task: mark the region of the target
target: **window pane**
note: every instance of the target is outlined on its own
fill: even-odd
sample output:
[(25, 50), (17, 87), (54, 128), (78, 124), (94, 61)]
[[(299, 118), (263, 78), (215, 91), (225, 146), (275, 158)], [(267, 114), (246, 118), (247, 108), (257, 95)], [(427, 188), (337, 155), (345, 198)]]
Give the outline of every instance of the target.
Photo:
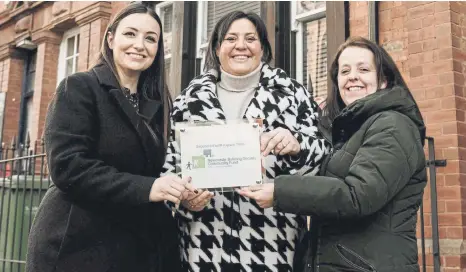
[(75, 36), (68, 38), (67, 43), (67, 49), (66, 53), (67, 51), (66, 57), (72, 56), (74, 53), (75, 40)]
[(25, 108), (26, 112), (24, 114), (24, 118), (25, 118), (23, 122), (24, 125), (23, 134), (21, 135), (22, 143), (25, 143), (27, 135), (32, 126), (31, 127), (32, 121), (32, 117), (33, 111), (32, 107), (33, 103), (32, 102), (33, 100), (31, 96), (26, 102), (26, 106)]
[(26, 92), (30, 92), (34, 90), (35, 78), (35, 72), (30, 72), (28, 75), (27, 79), (26, 83), (27, 81), (27, 88)]
[(173, 10), (173, 5), (162, 7), (161, 10), (163, 21), (163, 29), (164, 49), (164, 55), (166, 56), (171, 54), (172, 40), (172, 30)]
[(76, 44), (77, 42), (75, 54), (79, 53), (79, 48), (80, 36), (79, 33), (76, 37)]
[(214, 27), (218, 20), (228, 13), (234, 11), (254, 12), (260, 16), (261, 2), (259, 1), (208, 1), (207, 9), (207, 35), (201, 43), (206, 43), (210, 37), (211, 31), (212, 33)]
[(170, 78), (170, 69), (171, 59), (169, 58), (167, 59), (165, 59), (165, 65), (164, 63), (165, 67), (164, 67), (165, 69), (165, 74), (167, 78)]
[(173, 5), (168, 5), (162, 9), (163, 15), (163, 23), (164, 33), (173, 31), (172, 30), (172, 26), (173, 10)]
[(30, 72), (35, 71), (36, 64), (37, 52), (34, 52), (30, 58), (30, 63), (28, 67), (28, 71)]
[(325, 1), (297, 1), (297, 13), (298, 15), (312, 11), (326, 6), (326, 5)]
[(303, 47), (304, 51), (303, 62), (303, 83), (313, 95), (315, 97), (326, 96), (327, 92), (327, 43), (326, 22), (326, 18), (321, 19), (305, 23), (304, 26), (305, 26), (303, 38)]
[(78, 66), (79, 56), (76, 56), (75, 59), (75, 63), (73, 73), (77, 72), (78, 70)]
[(73, 58), (71, 58), (66, 60), (66, 68), (65, 77), (73, 73)]

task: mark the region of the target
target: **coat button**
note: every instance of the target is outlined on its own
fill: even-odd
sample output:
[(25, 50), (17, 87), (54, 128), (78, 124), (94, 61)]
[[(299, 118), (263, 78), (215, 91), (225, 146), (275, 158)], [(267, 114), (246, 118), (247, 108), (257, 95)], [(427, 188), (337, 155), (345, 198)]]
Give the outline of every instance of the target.
[(307, 267), (310, 268), (313, 266), (311, 264), (307, 264)]

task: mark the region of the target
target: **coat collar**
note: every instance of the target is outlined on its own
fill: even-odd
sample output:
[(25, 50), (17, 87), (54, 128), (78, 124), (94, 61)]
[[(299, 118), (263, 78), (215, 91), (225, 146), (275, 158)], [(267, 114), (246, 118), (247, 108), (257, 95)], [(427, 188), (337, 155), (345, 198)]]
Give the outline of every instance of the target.
[(157, 130), (157, 118), (155, 118), (157, 111), (162, 108), (160, 101), (148, 100), (142, 96), (140, 96), (140, 113), (138, 114), (125, 96), (117, 80), (107, 65), (103, 64), (92, 68), (102, 89), (107, 90), (120, 110), (131, 124), (140, 138), (146, 154), (149, 165), (157, 165), (157, 162), (153, 160), (154, 154), (158, 154), (161, 152), (157, 149), (163, 146), (163, 144), (160, 135), (153, 136), (153, 132)]
[[(294, 98), (295, 88), (292, 81), (283, 70), (277, 68), (273, 68), (266, 64), (263, 64), (260, 79), (258, 83), (254, 97), (251, 100), (243, 116), (245, 119), (262, 119), (265, 128), (272, 124), (281, 114), (293, 104)], [(218, 77), (216, 71), (211, 70), (193, 80), (185, 91), (186, 99), (186, 103), (191, 116), (191, 121), (218, 121), (223, 122), (226, 118), (217, 96), (216, 91), (216, 85)]]
[[(126, 98), (123, 94), (120, 84), (107, 65), (101, 64), (93, 68), (98, 80), (99, 84), (111, 93), (118, 101), (118, 103), (126, 114), (127, 114), (130, 120), (134, 120), (134, 110), (130, 105)], [(161, 103), (160, 101), (146, 99), (142, 94), (140, 97), (140, 115), (144, 116), (149, 122), (153, 119), (156, 113), (160, 107)], [(122, 94), (120, 96), (118, 92)]]

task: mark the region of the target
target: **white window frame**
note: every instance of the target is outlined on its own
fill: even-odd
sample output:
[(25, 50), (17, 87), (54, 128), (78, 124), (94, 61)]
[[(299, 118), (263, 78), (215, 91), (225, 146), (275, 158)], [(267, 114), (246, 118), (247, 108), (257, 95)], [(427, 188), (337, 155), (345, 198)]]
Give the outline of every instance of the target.
[[(204, 68), (205, 58), (208, 46), (208, 42), (209, 37), (207, 37), (208, 10), (208, 1), (197, 1), (198, 3), (197, 8), (197, 18), (196, 41), (196, 58), (201, 58), (200, 72), (202, 75)], [(208, 41), (203, 43), (201, 42), (204, 40)]]
[(74, 49), (74, 53), (72, 56), (66, 57), (67, 52), (67, 43), (68, 39), (74, 36), (78, 36), (80, 33), (80, 29), (79, 27), (68, 30), (64, 33), (60, 47), (57, 75), (57, 86), (59, 85), (61, 81), (65, 78), (66, 70), (66, 61), (71, 58), (74, 58), (73, 64), (73, 68), (74, 70), (76, 66), (75, 62), (77, 57), (79, 57), (79, 48), (77, 48), (77, 39), (75, 39)]
[(296, 80), (304, 84), (307, 83), (308, 79), (303, 79), (303, 68), (304, 58), (303, 54), (304, 50), (303, 45), (304, 34), (304, 30), (305, 24), (311, 21), (318, 20), (326, 17), (326, 6), (301, 14), (297, 15), (298, 5), (298, 1), (291, 1), (291, 31), (296, 31), (296, 50), (297, 54), (296, 59)]
[[(173, 1), (165, 1), (161, 3), (160, 3), (155, 6), (155, 10), (160, 19), (163, 24), (164, 21), (164, 13), (162, 12), (162, 8), (166, 7), (170, 5), (173, 5)], [(164, 55), (164, 59), (167, 60), (167, 59), (171, 59), (171, 53), (169, 54)], [(173, 26), (173, 21), (172, 23), (172, 33), (174, 29)]]

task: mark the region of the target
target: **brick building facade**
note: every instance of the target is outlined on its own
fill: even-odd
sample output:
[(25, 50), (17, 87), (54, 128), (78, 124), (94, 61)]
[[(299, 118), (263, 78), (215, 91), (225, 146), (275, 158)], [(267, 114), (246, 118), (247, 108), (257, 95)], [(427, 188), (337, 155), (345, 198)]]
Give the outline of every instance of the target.
[[(202, 70), (202, 62), (209, 31), (222, 13), (233, 8), (250, 10), (259, 13), (266, 23), (275, 56), (275, 65), (283, 68), (314, 92), (315, 97), (324, 97), (327, 91), (327, 68), (337, 47), (349, 35), (354, 36), (358, 35), (377, 40), (393, 57), (419, 105), (426, 122), (428, 135), (435, 138), (437, 159), (448, 159), (447, 167), (438, 169), (437, 182), (441, 265), (444, 271), (463, 271), (466, 267), (466, 181), (466, 88), (465, 81), (466, 59), (466, 2), (403, 2), (399, 1), (371, 2), (336, 2), (296, 1), (290, 3), (268, 2), (148, 2), (161, 15), (164, 26), (167, 71), (169, 75), (169, 86), (173, 94), (177, 94), (190, 78)], [(130, 2), (42, 2), (0, 2), (0, 141), (9, 144), (14, 136), (24, 143), (27, 133), (33, 142), (41, 138), (47, 106), (59, 81), (68, 74), (88, 69), (93, 63), (100, 48), (105, 29), (111, 16)], [(427, 252), (431, 252), (430, 199), (429, 185), (425, 191), (424, 209), (426, 226)], [(432, 267), (432, 254), (427, 257), (428, 272)]]

